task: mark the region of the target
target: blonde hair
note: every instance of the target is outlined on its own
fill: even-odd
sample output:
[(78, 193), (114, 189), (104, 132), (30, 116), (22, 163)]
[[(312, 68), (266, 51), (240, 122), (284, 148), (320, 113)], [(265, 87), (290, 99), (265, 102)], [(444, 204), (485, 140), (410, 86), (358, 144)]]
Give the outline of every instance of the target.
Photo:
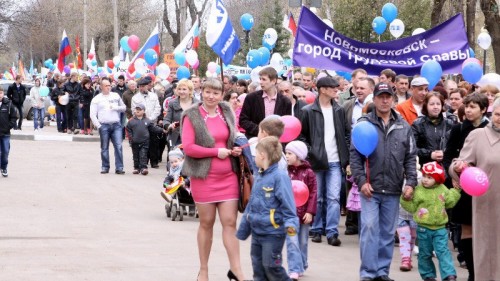
[(194, 86), (192, 82), (192, 81), (189, 80), (185, 78), (182, 78), (177, 84), (176, 90), (177, 89), (180, 87), (187, 87), (189, 91), (189, 97), (193, 97)]
[(480, 88), (480, 93), (484, 94), (488, 93), (488, 92), (493, 94), (494, 95), (498, 94), (500, 92), (498, 88), (494, 85), (488, 84)]
[(261, 139), (258, 143), (255, 149), (266, 154), (269, 160), (269, 165), (273, 165), (281, 160), (283, 151), (282, 146), (277, 137), (273, 136), (269, 136)]

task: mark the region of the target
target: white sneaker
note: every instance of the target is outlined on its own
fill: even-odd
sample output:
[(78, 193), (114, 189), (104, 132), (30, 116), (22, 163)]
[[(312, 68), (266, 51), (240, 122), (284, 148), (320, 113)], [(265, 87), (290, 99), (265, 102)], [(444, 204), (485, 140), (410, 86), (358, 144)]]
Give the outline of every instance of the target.
[(3, 177), (8, 177), (8, 174), (7, 169), (1, 169), (1, 173)]
[(413, 249), (413, 254), (416, 256), (418, 256), (419, 252), (419, 250), (418, 246), (415, 245)]

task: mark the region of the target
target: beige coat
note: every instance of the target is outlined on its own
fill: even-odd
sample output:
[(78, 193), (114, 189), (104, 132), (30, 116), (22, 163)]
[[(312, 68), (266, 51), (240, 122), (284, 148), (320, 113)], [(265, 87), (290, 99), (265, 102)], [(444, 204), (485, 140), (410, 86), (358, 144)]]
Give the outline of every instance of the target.
[[(484, 128), (480, 128), (471, 132), (467, 138), (460, 154), (459, 159), (472, 164), (486, 172), (488, 176), (490, 185), (487, 193), (479, 197), (473, 197), (473, 241), (475, 280), (479, 281), (500, 280), (500, 171), (500, 133), (493, 130), (491, 123)], [(449, 169), (452, 176), (456, 177), (452, 168)]]

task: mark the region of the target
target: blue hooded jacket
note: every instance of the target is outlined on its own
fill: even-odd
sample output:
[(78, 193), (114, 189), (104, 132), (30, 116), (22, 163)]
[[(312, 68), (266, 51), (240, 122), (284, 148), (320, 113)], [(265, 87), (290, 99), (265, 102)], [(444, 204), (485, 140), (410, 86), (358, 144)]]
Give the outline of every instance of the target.
[(298, 229), (299, 222), (296, 213), (296, 208), (290, 179), (287, 172), (283, 171), (278, 168), (278, 163), (275, 163), (265, 170), (254, 175), (254, 182), (249, 202), (242, 217), (239, 228), (236, 234), (237, 238), (241, 240), (247, 239), (250, 234), (263, 235), (285, 235), (288, 227), (292, 227)]

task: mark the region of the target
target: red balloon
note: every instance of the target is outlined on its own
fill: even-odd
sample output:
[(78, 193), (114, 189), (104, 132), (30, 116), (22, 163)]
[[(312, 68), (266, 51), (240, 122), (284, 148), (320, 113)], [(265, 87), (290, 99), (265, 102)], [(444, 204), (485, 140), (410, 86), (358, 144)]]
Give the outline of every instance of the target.
[(316, 98), (316, 96), (313, 92), (309, 91), (307, 91), (305, 92), (306, 96), (306, 100), (305, 100), (307, 104), (312, 104)]
[(299, 135), (301, 131), (302, 127), (302, 126), (299, 119), (295, 117), (290, 115), (285, 115), (287, 116), (282, 116), (280, 117), (281, 121), (284, 123), (284, 131), (281, 137), (280, 138), (280, 142), (287, 143), (296, 139)]
[(301, 181), (297, 180), (292, 180), (292, 188), (296, 205), (296, 207), (300, 207), (307, 203), (309, 196), (309, 190), (305, 183)]
[(94, 58), (95, 54), (93, 53), (89, 53), (88, 55), (88, 59), (92, 60)]
[(139, 49), (140, 40), (139, 39), (136, 35), (130, 35), (128, 39), (128, 44), (131, 50), (135, 52)]
[(134, 63), (130, 63), (130, 64), (128, 68), (128, 72), (131, 73), (135, 73), (135, 68)]
[(111, 70), (112, 69), (114, 68), (114, 64), (112, 60), (107, 60), (106, 62), (107, 68), (108, 66)]

